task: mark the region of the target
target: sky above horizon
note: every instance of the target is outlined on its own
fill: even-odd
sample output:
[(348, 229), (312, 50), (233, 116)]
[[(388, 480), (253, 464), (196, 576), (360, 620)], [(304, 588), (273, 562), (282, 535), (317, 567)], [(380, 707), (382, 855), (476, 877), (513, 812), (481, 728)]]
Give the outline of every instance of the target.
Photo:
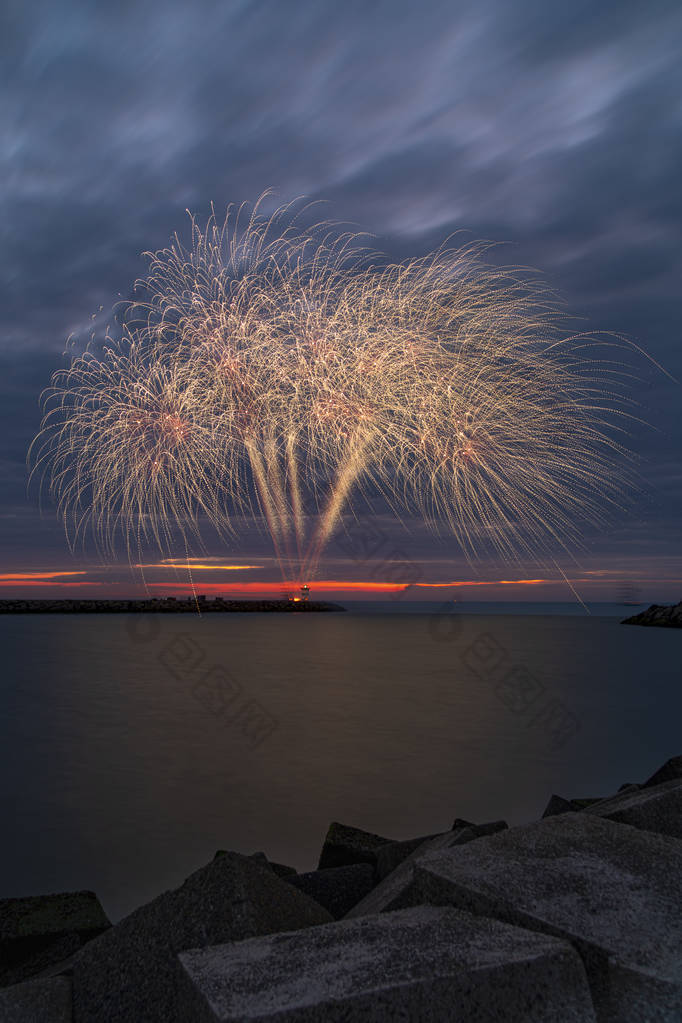
[[(634, 592), (643, 600), (676, 600), (682, 597), (680, 415), (682, 292), (682, 61), (682, 9), (677, 2), (626, 0), (553, 6), (536, 0), (414, 3), (305, 0), (87, 3), (8, 0), (0, 14), (2, 101), (0, 376), (0, 597), (142, 593), (141, 582), (125, 563), (102, 566), (92, 546), (71, 555), (52, 507), (27, 490), (26, 451), (40, 421), (39, 394), (61, 365), (67, 336), (87, 339), (96, 312), (100, 323), (146, 268), (141, 252), (161, 248), (188, 223), (186, 208), (205, 218), (210, 206), (254, 200), (270, 187), (279, 203), (301, 196), (326, 201), (328, 215), (374, 234), (377, 247), (397, 260), (426, 253), (456, 230), (506, 243), (505, 261), (536, 267), (581, 321), (578, 330), (609, 330), (629, 336), (671, 375), (640, 359), (637, 393), (646, 427), (635, 429), (630, 445), (640, 458), (645, 492), (604, 531), (587, 536), (584, 549), (550, 567), (525, 560), (511, 567), (489, 558), (471, 566), (448, 538), (434, 539), (419, 521), (397, 524), (384, 513), (366, 521), (362, 539), (337, 538), (320, 567), (321, 581), (364, 583), (359, 592), (382, 594), (387, 586), (448, 582), (467, 599), (572, 599), (563, 572), (583, 598), (611, 600)], [(268, 542), (247, 522), (241, 540), (226, 550), (211, 544), (194, 575), (200, 592), (246, 592), (279, 584)], [(187, 574), (159, 560), (145, 573), (154, 592), (183, 592)], [(424, 596), (437, 600), (439, 591), (423, 586)]]

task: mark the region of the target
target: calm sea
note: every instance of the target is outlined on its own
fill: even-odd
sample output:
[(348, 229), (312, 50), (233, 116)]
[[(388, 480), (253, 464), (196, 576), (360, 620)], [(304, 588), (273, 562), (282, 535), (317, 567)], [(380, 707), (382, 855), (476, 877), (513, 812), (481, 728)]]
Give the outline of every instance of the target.
[(259, 850), (299, 869), (314, 869), (328, 823), (336, 819), (398, 839), (448, 829), (456, 815), (476, 821), (504, 817), (512, 824), (539, 817), (552, 791), (569, 797), (609, 794), (624, 782), (642, 780), (669, 756), (682, 752), (681, 632), (673, 630), (620, 627), (619, 619), (636, 608), (569, 605), (391, 605), (348, 604), (349, 613), (336, 615), (24, 616), (1, 617), (0, 809), (2, 822), (0, 897), (72, 889), (94, 888), (113, 920), (181, 880), (223, 847), (247, 853)]

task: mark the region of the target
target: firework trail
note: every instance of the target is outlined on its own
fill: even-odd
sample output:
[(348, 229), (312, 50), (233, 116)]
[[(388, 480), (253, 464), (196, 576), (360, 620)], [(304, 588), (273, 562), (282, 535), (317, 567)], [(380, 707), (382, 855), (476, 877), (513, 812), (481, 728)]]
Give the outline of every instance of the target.
[(107, 344), (99, 357), (87, 351), (54, 377), (46, 396), (42, 428), (31, 449), (32, 470), (49, 485), (72, 542), (89, 529), (108, 553), (122, 536), (130, 556), (138, 558), (140, 544), (151, 542), (168, 552), (179, 532), (186, 544), (201, 539), (201, 523), (207, 521), (223, 536), (233, 535), (241, 515), (264, 520), (287, 583), (312, 580), (325, 546), (357, 496), (381, 495), (398, 514), (416, 514), (436, 528), (447, 527), (468, 557), (488, 547), (508, 557), (575, 545), (586, 525), (603, 524), (622, 498), (629, 459), (623, 441), (631, 414), (627, 372), (604, 348), (624, 345), (619, 338), (560, 337), (560, 309), (547, 288), (530, 273), (485, 263), (486, 243), (473, 243), (400, 264), (387, 264), (359, 244), (361, 239), (328, 224), (305, 228), (291, 205), (266, 218), (257, 206), (230, 208), (222, 224), (213, 213), (203, 229), (194, 220), (188, 247), (175, 236), (169, 248), (151, 254), (139, 297), (125, 309), (122, 339)]

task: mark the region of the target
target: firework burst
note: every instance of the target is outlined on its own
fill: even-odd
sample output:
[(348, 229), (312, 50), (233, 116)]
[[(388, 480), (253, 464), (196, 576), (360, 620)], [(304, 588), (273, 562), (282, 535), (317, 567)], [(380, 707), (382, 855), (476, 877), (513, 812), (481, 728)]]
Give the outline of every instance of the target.
[(121, 535), (132, 557), (149, 540), (168, 552), (178, 531), (187, 543), (199, 537), (206, 519), (222, 534), (234, 533), (236, 518), (246, 514), (266, 523), (285, 578), (292, 583), (312, 578), (325, 545), (357, 495), (381, 495), (398, 514), (415, 514), (453, 533), (467, 556), (490, 546), (508, 557), (577, 543), (586, 524), (603, 523), (625, 488), (627, 452), (620, 438), (631, 415), (624, 368), (602, 353), (602, 344), (619, 346), (618, 338), (560, 337), (558, 305), (531, 273), (487, 264), (485, 243), (441, 249), (425, 258), (389, 265), (360, 246), (360, 239), (327, 225), (300, 227), (291, 206), (264, 218), (257, 207), (230, 209), (222, 224), (213, 213), (203, 230), (192, 220), (191, 244), (185, 247), (176, 236), (169, 248), (149, 255), (149, 271), (124, 316), (123, 337), (96, 356), (87, 351), (55, 376), (46, 397), (42, 428), (32, 447), (33, 471), (48, 481), (72, 540), (89, 528), (109, 553)]

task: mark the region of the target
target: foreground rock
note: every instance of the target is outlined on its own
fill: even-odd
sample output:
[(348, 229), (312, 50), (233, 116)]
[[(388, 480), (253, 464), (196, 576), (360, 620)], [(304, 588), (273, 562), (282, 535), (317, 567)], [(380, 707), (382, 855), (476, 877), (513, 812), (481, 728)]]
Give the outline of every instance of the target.
[(182, 1019), (199, 1023), (260, 1023), (384, 1023), (395, 1020), (441, 1023), (458, 1020), (509, 1023), (590, 1023), (594, 1017), (583, 964), (568, 943), (453, 910), (422, 906), (415, 909), (356, 920), (348, 920), (305, 931), (185, 952), (178, 957), (184, 977), (180, 989)]
[(652, 787), (634, 787), (607, 799), (601, 800), (589, 806), (584, 812), (635, 827), (673, 837), (682, 838), (682, 779), (674, 779)]
[(135, 1020), (143, 1023), (211, 1021), (301, 1023), (320, 1021), (459, 1020), (472, 1022), (580, 1020), (608, 1023), (676, 1023), (682, 1022), (682, 757), (672, 757), (643, 784), (626, 784), (609, 798), (568, 800), (553, 796), (541, 821), (509, 830), (503, 820), (477, 826), (458, 818), (449, 832), (396, 842), (337, 822), (329, 828), (319, 870), (300, 875), (258, 853), (246, 856), (219, 850), (212, 864), (111, 928), (93, 892), (0, 901), (0, 966), (7, 986), (0, 991), (0, 1023), (86, 1023)]
[[(415, 859), (413, 854), (423, 852), (433, 847), (433, 843), (439, 848), (466, 841), (472, 838), (492, 834), (507, 827), (507, 823), (502, 820), (477, 825), (456, 818), (451, 832), (438, 833), (398, 842), (390, 842), (380, 847), (375, 854), (375, 873), (377, 882), (383, 880), (393, 873), (403, 862)], [(462, 838), (462, 834), (468, 837)]]
[(35, 980), (19, 984), (0, 990), (0, 1020), (4, 1023), (71, 1023), (72, 1011), (71, 980), (66, 977), (56, 977), (48, 979)]
[[(615, 810), (619, 807), (644, 807), (648, 802), (646, 794), (642, 794), (641, 800), (620, 798), (626, 795), (633, 796), (636, 792), (660, 786), (665, 782), (682, 781), (682, 756), (677, 756), (669, 759), (644, 782), (640, 784), (627, 783), (620, 786), (618, 792), (606, 797), (575, 798), (567, 799), (553, 793), (542, 815), (543, 819), (547, 817), (568, 812), (588, 810), (601, 815), (609, 816), (608, 812), (602, 813), (607, 803)], [(670, 810), (667, 825), (652, 821), (654, 826), (644, 823), (644, 816), (639, 817), (640, 823), (634, 814), (631, 818), (614, 815), (612, 819), (679, 837), (679, 822), (677, 818), (679, 811), (679, 805), (675, 806), (675, 797), (672, 796), (660, 802), (660, 810), (665, 804)], [(655, 808), (652, 802), (650, 810)]]
[(374, 888), (375, 871), (369, 863), (359, 863), (346, 866), (287, 876), (286, 881), (313, 899), (326, 909), (335, 920), (342, 918)]
[(669, 627), (682, 627), (682, 601), (676, 605), (672, 606), (652, 604), (647, 610), (623, 620), (620, 624)]
[(391, 840), (357, 828), (332, 821), (327, 832), (321, 853), (318, 866), (319, 870), (344, 866), (360, 863), (370, 863), (374, 868), (377, 850), (391, 842)]
[(407, 840), (388, 842), (377, 849), (374, 855), (375, 873), (377, 881), (383, 880), (403, 863), (409, 857), (426, 842), (438, 837), (440, 833), (436, 833)]
[(577, 798), (567, 799), (553, 793), (542, 815), (543, 819), (547, 817), (569, 812), (575, 812), (583, 810), (589, 806), (600, 801), (599, 797), (589, 798)]
[(78, 949), (86, 942), (100, 934), (111, 926), (95, 893), (91, 890), (0, 900), (0, 985), (15, 984), (40, 972), (54, 963), (60, 962)]
[(185, 1023), (187, 1017), (178, 1012), (175, 986), (177, 953), (192, 947), (205, 946), (330, 922), (331, 916), (322, 907), (253, 859), (229, 852), (195, 873), (178, 889), (165, 893), (133, 913), (83, 949), (76, 958), (73, 967), (74, 1023), (99, 1023), (141, 1021), (148, 1023)]
[(430, 838), (423, 842), (415, 849), (362, 900), (355, 905), (346, 915), (350, 918), (416, 906), (425, 901), (414, 883), (414, 867), (424, 857), (471, 841), (506, 828), (506, 822), (500, 821), (478, 826), (462, 827)]
[[(264, 852), (260, 852), (249, 854), (250, 858), (273, 871), (277, 876), (284, 877), (291, 875), (296, 875), (296, 869), (288, 865), (282, 864), (268, 859)], [(220, 849), (216, 851), (214, 858), (224, 855), (230, 855), (229, 850)]]
[(682, 843), (673, 838), (647, 832), (584, 813), (551, 817), (538, 823), (517, 827), (415, 863), (413, 883), (423, 903), (444, 904), (570, 940), (584, 960), (599, 1021), (614, 1023), (641, 1023), (645, 1020), (673, 1022), (682, 1019)]
[[(430, 841), (441, 836), (440, 832), (400, 841), (389, 839), (364, 830), (332, 821), (327, 832), (319, 860), (318, 870), (323, 870), (362, 863), (371, 865), (375, 871), (375, 880), (380, 881), (390, 874), (415, 851)], [(505, 821), (499, 821), (478, 825), (456, 818), (453, 824), (452, 831), (460, 832), (465, 828), (475, 828), (477, 835), (488, 834), (507, 826)]]
[(682, 756), (677, 756), (669, 759), (642, 785), (646, 788), (656, 786), (664, 782), (670, 781), (675, 779), (682, 780)]

